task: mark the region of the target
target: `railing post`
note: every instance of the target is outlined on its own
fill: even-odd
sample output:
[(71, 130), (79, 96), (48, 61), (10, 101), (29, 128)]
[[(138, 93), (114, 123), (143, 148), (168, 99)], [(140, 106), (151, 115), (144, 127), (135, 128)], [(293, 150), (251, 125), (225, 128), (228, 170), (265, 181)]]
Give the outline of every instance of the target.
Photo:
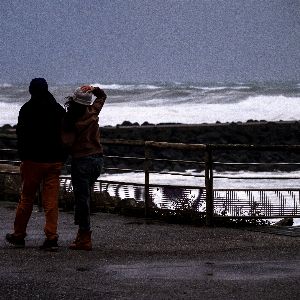
[(144, 164), (145, 185), (145, 196), (144, 194), (145, 200), (145, 217), (149, 217), (150, 209), (150, 194), (149, 183), (150, 179), (149, 178), (150, 160), (150, 151), (149, 147), (146, 142), (144, 148), (144, 150), (145, 157)]
[(206, 196), (206, 225), (208, 226), (212, 226), (213, 224), (214, 205), (213, 192), (213, 176), (212, 155), (212, 150), (209, 146), (206, 148), (205, 157), (205, 176)]

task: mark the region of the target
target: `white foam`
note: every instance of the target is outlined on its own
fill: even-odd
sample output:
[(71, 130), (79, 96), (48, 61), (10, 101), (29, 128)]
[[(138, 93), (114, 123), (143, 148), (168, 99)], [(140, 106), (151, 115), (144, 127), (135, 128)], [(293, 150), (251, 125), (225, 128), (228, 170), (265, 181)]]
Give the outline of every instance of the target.
[(18, 113), (21, 107), (21, 104), (15, 103), (10, 103), (0, 102), (0, 113), (1, 111), (0, 120), (0, 126), (2, 126), (6, 124), (14, 125), (17, 124)]
[(11, 87), (14, 85), (7, 83), (2, 83), (1, 85), (0, 83), (0, 88), (6, 88)]
[(255, 96), (257, 97), (252, 97), (242, 102), (236, 104), (240, 111), (237, 113), (245, 120), (249, 115), (251, 119), (257, 119), (255, 120), (264, 119), (269, 121), (290, 120), (300, 120), (300, 98), (295, 97), (275, 96)]
[(131, 90), (146, 89), (153, 90), (151, 89), (156, 89), (160, 88), (159, 86), (144, 84), (105, 84), (95, 83), (90, 85), (93, 85), (91, 86), (99, 87), (105, 90)]
[[(274, 96), (255, 96), (238, 102), (237, 101), (224, 103), (224, 101), (220, 103), (201, 103), (196, 99), (184, 101), (171, 99), (161, 99), (138, 100), (124, 97), (116, 102), (110, 102), (110, 96), (107, 100), (100, 115), (100, 126), (113, 125), (122, 124), (125, 120), (141, 124), (146, 121), (154, 124), (163, 123), (181, 123), (190, 124), (213, 123), (217, 121), (224, 123), (229, 122), (245, 122), (250, 119), (255, 120), (278, 121), (291, 121), (300, 120), (300, 98), (296, 97)], [(22, 104), (7, 102), (0, 102), (1, 115), (0, 120), (0, 126), (7, 124), (15, 125), (17, 121), (18, 112)]]
[(210, 104), (204, 103), (176, 103), (176, 105), (172, 105), (172, 100), (164, 100), (160, 99), (156, 102), (152, 101), (151, 106), (147, 106), (147, 102), (130, 102), (129, 106), (127, 101), (123, 103), (110, 104), (108, 100), (103, 109), (100, 116), (102, 125), (113, 125), (120, 124), (125, 120), (141, 123), (147, 121), (154, 124), (175, 122), (189, 124), (214, 123), (217, 121), (224, 122), (245, 122), (250, 119), (256, 120), (277, 121), (283, 120), (288, 121), (300, 120), (300, 98), (290, 98), (283, 96), (259, 96), (252, 97), (240, 102), (223, 104), (215, 103)]

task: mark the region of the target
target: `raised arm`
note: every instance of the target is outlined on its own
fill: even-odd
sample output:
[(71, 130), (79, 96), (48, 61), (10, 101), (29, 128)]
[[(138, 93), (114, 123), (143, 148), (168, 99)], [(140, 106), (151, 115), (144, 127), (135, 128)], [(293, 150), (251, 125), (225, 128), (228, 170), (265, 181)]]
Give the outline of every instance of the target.
[(93, 104), (92, 104), (95, 109), (100, 112), (104, 104), (107, 97), (104, 91), (98, 87), (96, 87), (91, 91), (96, 97), (96, 98)]

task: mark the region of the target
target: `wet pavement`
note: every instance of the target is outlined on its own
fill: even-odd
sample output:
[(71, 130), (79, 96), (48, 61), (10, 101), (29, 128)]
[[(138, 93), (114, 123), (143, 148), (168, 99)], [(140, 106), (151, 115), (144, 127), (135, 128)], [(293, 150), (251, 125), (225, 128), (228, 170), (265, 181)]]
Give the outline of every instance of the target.
[(68, 249), (68, 244), (73, 240), (77, 229), (73, 222), (73, 213), (61, 212), (59, 222), (59, 252), (43, 252), (37, 248), (44, 241), (43, 229), (44, 215), (35, 208), (28, 226), (28, 235), (25, 249), (16, 249), (7, 244), (4, 237), (7, 232), (11, 232), (13, 224), (15, 204), (6, 202), (0, 202), (0, 225), (2, 238), (0, 242), (0, 299), (249, 299), (300, 299), (300, 237), (278, 235), (260, 232), (218, 227), (214, 228), (186, 226), (166, 223), (154, 220), (138, 219), (111, 214), (97, 213), (92, 216), (93, 238), (94, 251), (73, 251)]

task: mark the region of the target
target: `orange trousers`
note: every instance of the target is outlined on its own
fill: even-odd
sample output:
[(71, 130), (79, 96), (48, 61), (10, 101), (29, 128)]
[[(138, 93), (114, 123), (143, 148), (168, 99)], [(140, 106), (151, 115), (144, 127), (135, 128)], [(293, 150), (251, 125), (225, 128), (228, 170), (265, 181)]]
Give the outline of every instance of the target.
[(40, 185), (42, 185), (42, 202), (45, 215), (45, 222), (44, 231), (47, 239), (51, 240), (57, 238), (58, 238), (57, 232), (58, 212), (58, 196), (60, 185), (59, 176), (61, 172), (62, 163), (43, 163), (28, 161), (22, 161), (20, 168), (22, 186), (20, 198), (16, 211), (16, 214), (14, 224), (14, 234), (19, 237), (26, 237), (26, 229), (33, 209), (33, 205), (36, 198), (37, 191), (39, 190)]

